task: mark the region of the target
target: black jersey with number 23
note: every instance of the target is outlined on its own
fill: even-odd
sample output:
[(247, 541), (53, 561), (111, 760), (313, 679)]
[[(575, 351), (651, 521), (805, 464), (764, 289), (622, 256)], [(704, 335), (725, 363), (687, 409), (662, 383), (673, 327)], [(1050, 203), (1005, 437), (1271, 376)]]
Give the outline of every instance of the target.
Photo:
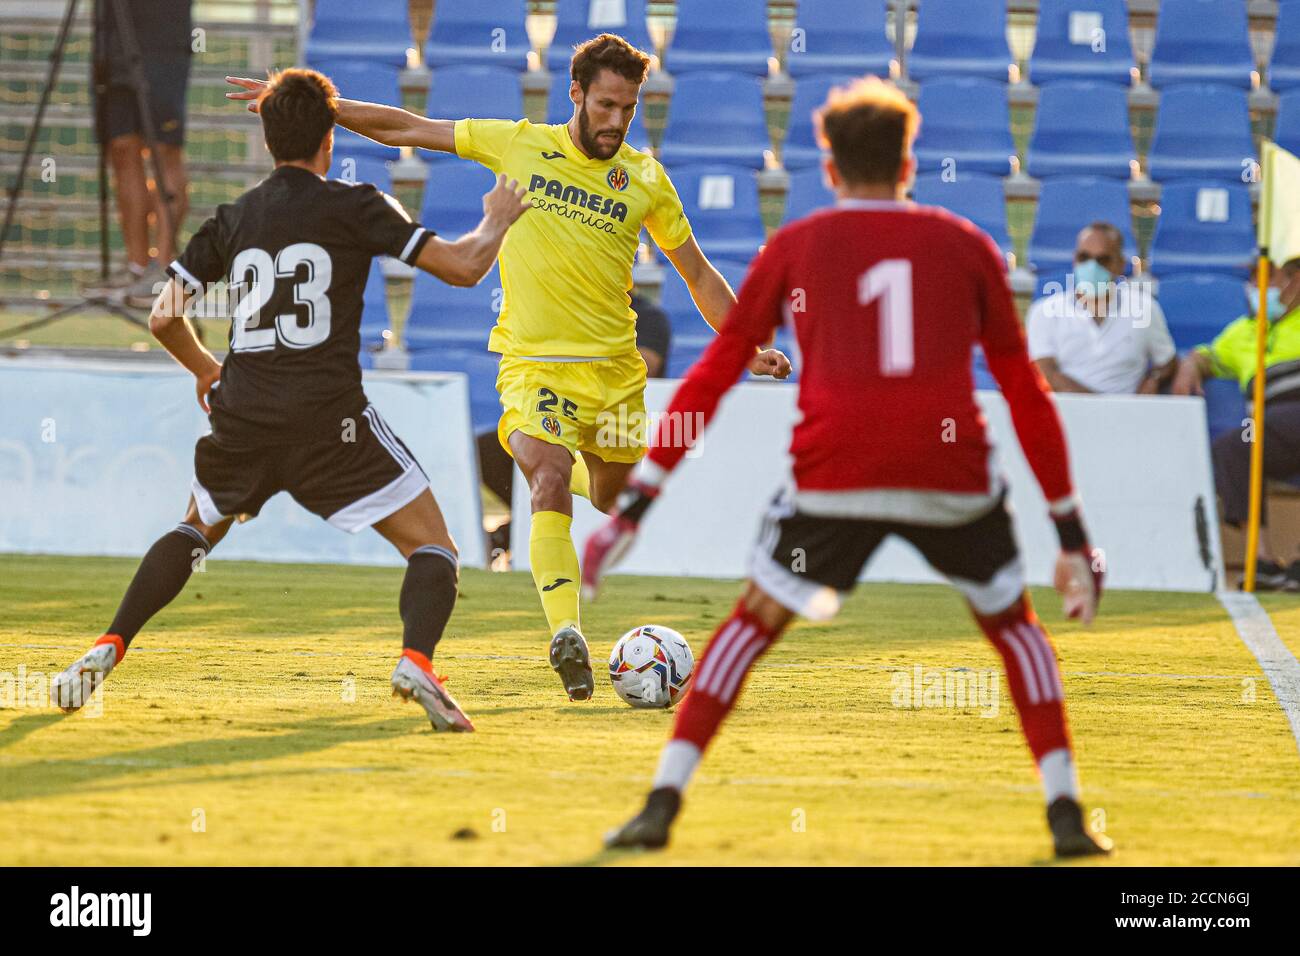
[(412, 265), (432, 232), (413, 222), (397, 202), (369, 184), (324, 179), (298, 166), (280, 166), (265, 180), (233, 202), (221, 205), (195, 234), (168, 272), (189, 284), (202, 286), (224, 280), (232, 285), (229, 351), (210, 401), (213, 436), (228, 444), (297, 444), (338, 437), (346, 418), (355, 422), (366, 406), (358, 359), (363, 296), (373, 256), (390, 255)]

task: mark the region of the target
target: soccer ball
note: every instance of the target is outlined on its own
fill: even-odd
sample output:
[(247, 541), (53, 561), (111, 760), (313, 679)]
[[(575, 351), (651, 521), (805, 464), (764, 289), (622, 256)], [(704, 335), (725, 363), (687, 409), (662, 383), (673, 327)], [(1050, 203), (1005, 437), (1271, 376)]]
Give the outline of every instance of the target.
[(693, 671), (694, 661), (691, 649), (681, 634), (672, 629), (657, 625), (643, 625), (624, 634), (614, 646), (609, 663), (610, 677), (616, 692), (625, 702), (636, 708), (669, 708), (686, 694)]

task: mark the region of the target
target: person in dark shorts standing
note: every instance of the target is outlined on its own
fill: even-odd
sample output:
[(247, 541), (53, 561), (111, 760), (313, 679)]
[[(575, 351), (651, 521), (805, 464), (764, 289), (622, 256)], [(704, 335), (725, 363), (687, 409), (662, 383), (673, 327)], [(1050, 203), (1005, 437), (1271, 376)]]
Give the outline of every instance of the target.
[[(473, 730), (472, 724), (433, 673), (430, 659), (455, 603), (458, 575), (457, 550), (421, 467), (364, 394), (358, 360), (363, 292), (373, 256), (387, 254), (456, 285), (474, 285), (489, 271), (510, 225), (528, 208), (521, 189), (501, 177), (484, 199), (485, 217), (475, 230), (450, 243), (408, 218), (398, 203), (371, 185), (324, 179), (331, 160), (338, 94), (329, 79), (311, 70), (289, 70), (275, 76), (262, 95), (260, 112), (268, 148), (277, 162), (273, 174), (234, 202), (219, 207), (168, 269), (169, 281), (153, 307), (150, 330), (177, 360), (195, 375), (198, 401), (210, 418), (211, 433), (198, 439), (189, 505), (181, 523), (147, 552), (105, 636), (51, 683), (54, 704), (76, 710), (123, 657), (132, 639), (149, 619), (179, 594), (197, 563), (225, 536), (233, 521), (254, 518), (268, 499), (282, 490), (333, 525), (352, 534), (371, 526), (392, 543), (408, 562), (400, 599), (404, 649), (392, 677), (393, 694), (421, 703), (436, 730)], [(233, 304), (228, 356), (221, 364), (199, 344), (184, 314), (187, 299), (219, 281), (230, 283)]]
[[(184, 161), (186, 102), (194, 37), (190, 0), (126, 0), (121, 5), (129, 20), (142, 56), (142, 66), (155, 141), (148, 143), (131, 78), (127, 46), (114, 10), (116, 4), (105, 0), (97, 6), (96, 43), (106, 88), (97, 92), (93, 76), (91, 87), (97, 116), (96, 133), (106, 145), (127, 261), (125, 269), (85, 288), (87, 293), (121, 296), (128, 305), (149, 309), (165, 279), (164, 266), (175, 257), (177, 235), (188, 210), (188, 179)], [(167, 195), (151, 194), (144, 155), (147, 148), (161, 167)], [(151, 244), (149, 217), (155, 215), (155, 235)], [(163, 215), (163, 202), (167, 202), (171, 216)]]

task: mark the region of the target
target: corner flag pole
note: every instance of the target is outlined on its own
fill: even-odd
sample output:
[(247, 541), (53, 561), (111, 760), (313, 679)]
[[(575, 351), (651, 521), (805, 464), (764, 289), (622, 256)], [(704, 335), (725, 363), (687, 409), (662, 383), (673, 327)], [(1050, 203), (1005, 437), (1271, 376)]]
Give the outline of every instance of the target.
[(1267, 248), (1261, 248), (1257, 266), (1257, 278), (1259, 290), (1259, 305), (1257, 311), (1256, 363), (1253, 392), (1252, 433), (1248, 527), (1243, 588), (1247, 592), (1254, 592), (1263, 495), (1263, 460), (1265, 385), (1265, 362), (1268, 334), (1267, 293), (1269, 274), (1269, 257)]

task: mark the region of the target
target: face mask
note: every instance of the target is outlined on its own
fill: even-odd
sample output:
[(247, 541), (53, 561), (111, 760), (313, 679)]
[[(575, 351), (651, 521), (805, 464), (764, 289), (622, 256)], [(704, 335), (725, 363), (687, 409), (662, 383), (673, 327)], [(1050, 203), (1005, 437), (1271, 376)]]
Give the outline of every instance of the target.
[[(1267, 291), (1266, 304), (1268, 321), (1277, 321), (1287, 312), (1281, 300), (1281, 290), (1275, 287), (1269, 287)], [(1259, 310), (1259, 292), (1257, 286), (1252, 285), (1247, 287), (1247, 296), (1250, 307), (1250, 317), (1257, 318)]]
[(1104, 284), (1113, 282), (1113, 275), (1108, 269), (1094, 259), (1088, 259), (1075, 265), (1073, 272), (1076, 290), (1086, 295), (1094, 296), (1104, 293)]

